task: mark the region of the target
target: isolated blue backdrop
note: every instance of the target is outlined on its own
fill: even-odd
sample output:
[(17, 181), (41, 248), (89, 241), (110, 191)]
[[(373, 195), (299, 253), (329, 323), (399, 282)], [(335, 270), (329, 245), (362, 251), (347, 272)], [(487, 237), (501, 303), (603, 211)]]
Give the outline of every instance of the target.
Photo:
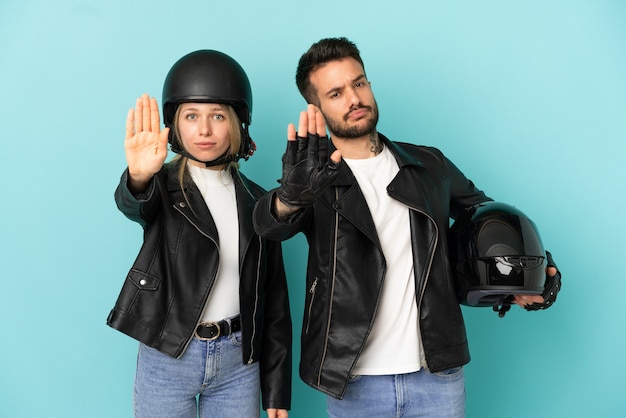
[[(3, 0), (0, 4), (0, 99), (3, 195), (0, 214), (0, 417), (129, 417), (137, 342), (105, 326), (106, 318), (141, 242), (141, 230), (116, 211), (112, 196), (125, 163), (123, 144), (125, 114), (144, 91), (160, 99), (163, 78), (175, 60), (194, 49), (219, 49), (235, 57), (249, 73), (254, 93), (252, 133), (259, 149), (253, 158), (242, 165), (244, 172), (269, 189), (277, 183), (287, 123), (295, 121), (304, 104), (294, 85), (294, 72), (299, 55), (322, 36), (347, 36), (359, 45), (381, 110), (379, 130), (394, 139), (439, 147), (490, 196), (522, 208), (540, 227), (546, 248), (552, 251), (565, 277), (557, 305), (545, 312), (527, 313), (515, 308), (503, 320), (487, 309), (465, 309), (473, 361), (466, 367), (468, 417), (618, 417), (626, 411), (623, 389), (626, 355), (623, 261), (626, 226), (623, 216), (626, 145), (626, 3), (618, 0), (432, 1), (263, 1)], [(300, 235), (284, 244), (296, 333), (298, 337), (304, 296), (305, 241)], [(324, 417), (324, 397), (300, 382), (295, 372), (292, 418)]]

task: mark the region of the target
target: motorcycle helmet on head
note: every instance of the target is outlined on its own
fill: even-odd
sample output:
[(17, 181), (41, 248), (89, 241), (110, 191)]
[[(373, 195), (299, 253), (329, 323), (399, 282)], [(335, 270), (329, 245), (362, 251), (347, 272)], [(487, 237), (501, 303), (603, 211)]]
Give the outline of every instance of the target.
[[(171, 127), (178, 107), (181, 103), (189, 102), (226, 104), (232, 106), (240, 121), (242, 139), (240, 148), (235, 155), (224, 155), (213, 161), (200, 161), (208, 166), (218, 165), (243, 158), (247, 160), (254, 152), (256, 147), (249, 135), (248, 128), (251, 123), (252, 103), (252, 95), (249, 80), (243, 68), (231, 57), (221, 52), (213, 50), (199, 50), (185, 55), (176, 62), (169, 71), (164, 82), (162, 100), (164, 123), (166, 127)], [(175, 139), (175, 131), (171, 129), (169, 135), (169, 142), (172, 151), (198, 161), (178, 145)]]
[(449, 250), (457, 294), (462, 303), (469, 306), (492, 306), (501, 318), (508, 310), (515, 294), (543, 294), (546, 275), (545, 269), (547, 264), (545, 251), (535, 224), (523, 213), (514, 207), (503, 203), (495, 202), (484, 202), (468, 211), (465, 215), (458, 218), (451, 227), (449, 233)]

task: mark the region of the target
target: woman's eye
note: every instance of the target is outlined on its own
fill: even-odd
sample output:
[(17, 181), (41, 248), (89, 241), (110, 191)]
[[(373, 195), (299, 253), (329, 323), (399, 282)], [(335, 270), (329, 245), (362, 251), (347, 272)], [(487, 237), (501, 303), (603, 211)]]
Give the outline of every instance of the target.
[(194, 120), (198, 117), (194, 114), (188, 114), (187, 116), (186, 114), (186, 119), (190, 120)]
[(214, 114), (214, 119), (219, 120), (224, 120), (225, 118), (225, 116), (221, 114), (216, 114), (215, 116)]

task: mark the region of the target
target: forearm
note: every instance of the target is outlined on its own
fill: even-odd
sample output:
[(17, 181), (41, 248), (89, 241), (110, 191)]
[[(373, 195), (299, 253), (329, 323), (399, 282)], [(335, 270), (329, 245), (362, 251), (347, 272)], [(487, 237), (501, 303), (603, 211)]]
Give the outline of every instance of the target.
[(264, 238), (276, 241), (283, 241), (288, 239), (300, 232), (302, 225), (302, 219), (304, 215), (304, 210), (298, 210), (292, 211), (290, 216), (286, 216), (289, 211), (284, 211), (282, 215), (287, 217), (282, 221), (275, 212), (274, 206), (276, 198), (276, 192), (274, 190), (261, 197), (255, 206), (253, 217), (254, 228), (257, 234)]

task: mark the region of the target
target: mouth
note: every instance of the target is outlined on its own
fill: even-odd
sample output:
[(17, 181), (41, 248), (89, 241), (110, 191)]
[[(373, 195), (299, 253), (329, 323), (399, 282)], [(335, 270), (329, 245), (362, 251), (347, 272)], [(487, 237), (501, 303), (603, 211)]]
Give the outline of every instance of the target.
[(213, 148), (216, 144), (215, 142), (197, 142), (193, 144), (197, 147), (197, 148), (205, 150)]
[(366, 116), (369, 112), (369, 108), (365, 107), (359, 107), (349, 112), (346, 116), (346, 120), (350, 119), (357, 120), (362, 118)]

